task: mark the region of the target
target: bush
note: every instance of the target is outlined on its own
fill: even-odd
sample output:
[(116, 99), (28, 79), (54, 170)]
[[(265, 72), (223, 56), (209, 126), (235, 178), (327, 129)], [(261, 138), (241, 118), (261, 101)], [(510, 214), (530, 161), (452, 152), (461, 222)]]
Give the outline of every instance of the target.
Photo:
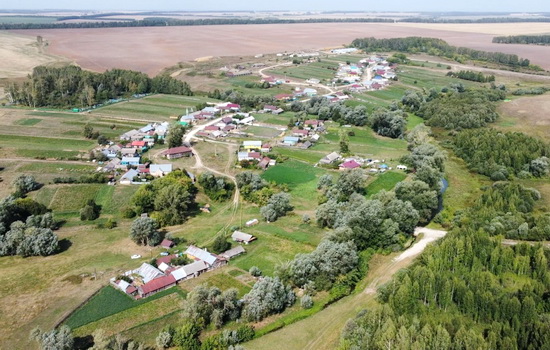
[(308, 295), (304, 295), (301, 299), (300, 303), (302, 308), (307, 309), (311, 309), (309, 308), (313, 307), (313, 299)]
[(257, 277), (261, 276), (262, 275), (262, 271), (256, 266), (252, 266), (249, 270), (249, 272), (252, 276)]
[(122, 214), (123, 218), (132, 218), (136, 216), (136, 212), (131, 208), (128, 207), (122, 210)]

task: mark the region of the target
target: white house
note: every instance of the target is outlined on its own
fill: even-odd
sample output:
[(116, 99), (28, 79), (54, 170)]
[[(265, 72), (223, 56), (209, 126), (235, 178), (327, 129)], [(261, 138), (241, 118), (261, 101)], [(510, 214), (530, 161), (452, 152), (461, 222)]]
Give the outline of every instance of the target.
[(172, 164), (151, 164), (149, 168), (149, 172), (152, 176), (157, 177), (162, 177), (172, 172), (173, 166)]

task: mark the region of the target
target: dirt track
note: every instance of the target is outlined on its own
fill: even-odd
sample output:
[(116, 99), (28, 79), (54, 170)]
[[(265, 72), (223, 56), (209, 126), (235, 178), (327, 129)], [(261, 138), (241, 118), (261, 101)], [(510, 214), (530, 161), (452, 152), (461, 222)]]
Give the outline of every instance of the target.
[(550, 70), (550, 46), (493, 44), (491, 41), (494, 34), (509, 34), (512, 25), (519, 33), (531, 33), (550, 32), (550, 23), (502, 25), (432, 25), (364, 23), (314, 23), (307, 24), (230, 25), (210, 26), (120, 28), (80, 29), (19, 30), (15, 32), (35, 37), (41, 34), (49, 43), (48, 52), (70, 58), (85, 68), (100, 71), (116, 67), (139, 70), (154, 76), (164, 68), (182, 61), (188, 61), (207, 56), (233, 56), (336, 47), (349, 43), (356, 38), (371, 36), (382, 38), (413, 36), (438, 37), (454, 45), (483, 50), (518, 54)]

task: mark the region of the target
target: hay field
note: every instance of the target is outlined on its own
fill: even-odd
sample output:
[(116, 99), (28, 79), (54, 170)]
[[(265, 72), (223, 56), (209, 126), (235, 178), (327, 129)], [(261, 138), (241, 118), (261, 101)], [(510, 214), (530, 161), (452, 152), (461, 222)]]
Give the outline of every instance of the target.
[(550, 94), (546, 94), (537, 96), (529, 96), (512, 99), (510, 102), (500, 104), (499, 111), (502, 117), (495, 125), (498, 129), (505, 131), (519, 131), (533, 136), (542, 138), (547, 141), (550, 140)]
[(39, 65), (66, 64), (71, 62), (67, 59), (50, 53), (43, 52), (36, 43), (36, 36), (30, 36), (1, 31), (0, 34), (0, 79), (11, 78), (24, 77), (31, 72), (33, 67)]
[(210, 26), (119, 28), (20, 30), (14, 32), (34, 38), (39, 34), (49, 41), (48, 53), (70, 58), (85, 68), (100, 71), (115, 67), (138, 70), (153, 75), (157, 74), (164, 68), (182, 61), (189, 61), (201, 57), (235, 56), (336, 47), (349, 43), (355, 38), (369, 36), (384, 38), (412, 36), (439, 37), (453, 45), (470, 47), (475, 49), (513, 53), (528, 58), (534, 63), (550, 69), (550, 62), (546, 59), (550, 53), (550, 47), (527, 45), (504, 45), (491, 43), (492, 37), (496, 35), (519, 34), (550, 32), (550, 23), (508, 24), (440, 24), (428, 25), (400, 23), (313, 23), (309, 24), (226, 25)]

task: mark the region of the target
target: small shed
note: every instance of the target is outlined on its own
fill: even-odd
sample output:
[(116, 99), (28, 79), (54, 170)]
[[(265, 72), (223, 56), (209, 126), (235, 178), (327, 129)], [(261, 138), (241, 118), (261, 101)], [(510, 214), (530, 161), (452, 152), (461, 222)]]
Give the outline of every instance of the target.
[(222, 253), (220, 255), (228, 260), (232, 258), (245, 253), (246, 251), (242, 245), (239, 245)]
[(174, 242), (168, 239), (164, 239), (161, 243), (160, 246), (164, 248), (168, 249), (174, 246)]
[(247, 244), (257, 239), (255, 236), (239, 231), (234, 231), (231, 237), (234, 241)]

